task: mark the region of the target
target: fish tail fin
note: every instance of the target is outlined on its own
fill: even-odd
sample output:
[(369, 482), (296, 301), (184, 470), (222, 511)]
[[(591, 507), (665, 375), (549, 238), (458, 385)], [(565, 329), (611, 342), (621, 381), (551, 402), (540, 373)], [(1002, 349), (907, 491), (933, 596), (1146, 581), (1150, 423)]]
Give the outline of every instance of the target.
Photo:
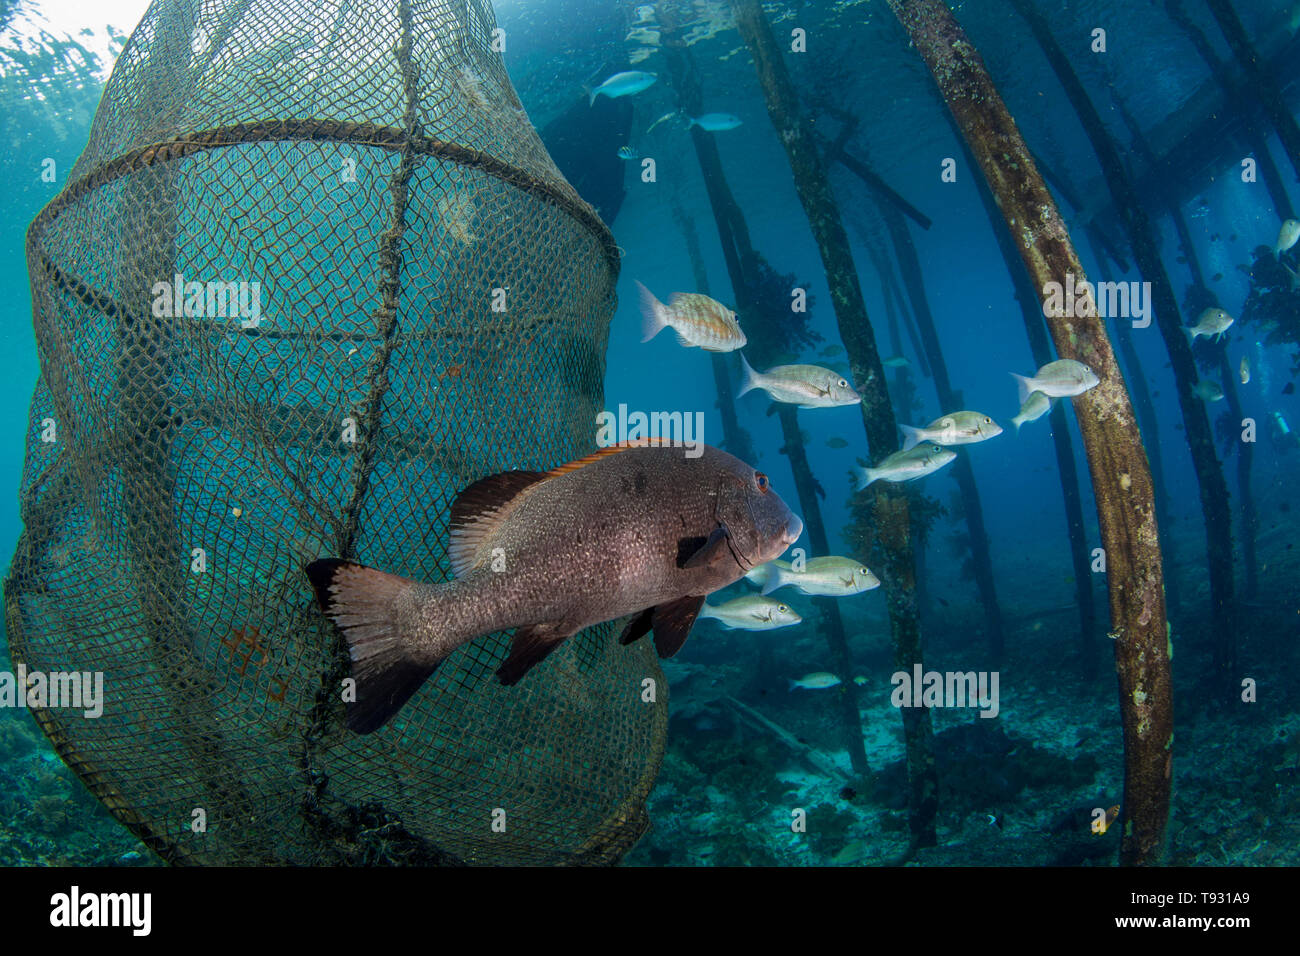
[(589, 103), (589, 108), (594, 105), (594, 101), (598, 94), (598, 91), (594, 88), (587, 84), (583, 84), (583, 91), (588, 95)]
[(642, 315), (642, 342), (648, 342), (668, 326), (668, 311), (665, 305), (658, 300), (650, 290), (638, 281), (636, 283), (638, 290)]
[(1021, 420), (1018, 416), (1011, 419), (1010, 423), (1013, 427), (1015, 435), (1018, 436), (1019, 431), (1022, 424)]
[(747, 581), (760, 587), (765, 587), (773, 568), (768, 564), (763, 564), (751, 568), (744, 576)]
[(715, 612), (714, 606), (704, 602), (701, 606), (699, 611), (696, 616), (696, 620), (709, 618), (721, 620)]
[(323, 612), (339, 627), (346, 642), (351, 663), (350, 675), (355, 681), (355, 700), (347, 703), (347, 727), (358, 734), (369, 734), (386, 724), (419, 689), (442, 661), (412, 654), (412, 643), (393, 613), (397, 600), (417, 582), (340, 559), (321, 559), (305, 568)]
[(909, 450), (919, 444), (923, 439), (922, 430), (908, 425), (904, 425), (900, 423), (899, 427), (904, 436), (903, 451)]
[(1032, 390), (1029, 377), (1020, 375), (1016, 373), (1009, 373), (1017, 382), (1019, 402), (1023, 405)]
[(880, 477), (875, 469), (858, 467), (854, 469), (858, 478), (858, 482), (856, 490), (861, 491), (876, 481)]
[(1182, 331), (1189, 337), (1189, 344), (1194, 343), (1199, 333), (1195, 327), (1182, 326)]
[(758, 374), (748, 362), (742, 352), (737, 352), (740, 358), (742, 371), (742, 380), (741, 385), (736, 394), (736, 398), (738, 399), (753, 390), (760, 387), (760, 379)]
[(788, 692), (792, 692), (797, 689), (799, 685), (798, 681), (791, 679), (787, 679), (788, 688)]

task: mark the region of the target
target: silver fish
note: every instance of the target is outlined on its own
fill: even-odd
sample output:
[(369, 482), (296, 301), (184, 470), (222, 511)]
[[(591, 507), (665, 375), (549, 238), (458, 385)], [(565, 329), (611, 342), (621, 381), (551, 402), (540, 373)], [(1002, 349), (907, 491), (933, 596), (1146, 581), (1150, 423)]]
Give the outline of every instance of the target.
[(677, 111), (672, 111), (664, 114), (654, 121), (646, 131), (647, 134), (654, 130), (659, 125), (680, 115)]
[(788, 686), (789, 691), (797, 689), (827, 689), (838, 685), (842, 682), (839, 677), (829, 672), (813, 672), (797, 680), (788, 680)]
[(899, 424), (904, 436), (903, 450), (909, 450), (924, 441), (928, 441), (947, 446), (982, 442), (1002, 434), (1002, 428), (988, 416), (972, 411), (959, 411), (939, 418), (922, 428)]
[(745, 630), (769, 630), (801, 623), (802, 617), (784, 602), (766, 596), (750, 594), (718, 605), (703, 604), (698, 619), (712, 618), (727, 628)]
[(1023, 403), (1032, 391), (1040, 391), (1049, 398), (1070, 397), (1080, 395), (1099, 384), (1099, 380), (1095, 373), (1086, 365), (1075, 360), (1063, 359), (1046, 364), (1031, 377), (1010, 373), (1016, 379), (1019, 389), (1019, 400)]
[(879, 587), (881, 583), (877, 576), (858, 560), (839, 556), (824, 556), (807, 560), (802, 571), (796, 571), (791, 563), (777, 560), (759, 566), (746, 573), (746, 579), (760, 586), (764, 595), (786, 586), (791, 586), (807, 595), (840, 597), (861, 593)]
[(604, 95), (610, 98), (616, 98), (635, 94), (642, 91), (655, 83), (657, 78), (657, 74), (640, 71), (627, 71), (615, 74), (607, 79), (595, 88), (589, 90), (589, 106), (594, 104), (595, 99), (600, 95)]
[(1047, 414), (1050, 409), (1052, 399), (1040, 391), (1033, 391), (1024, 399), (1020, 411), (1011, 421), (1017, 433), (1022, 424), (1036, 420)]
[(1193, 343), (1199, 336), (1215, 336), (1217, 341), (1236, 320), (1221, 308), (1207, 308), (1200, 315), (1196, 324), (1190, 327), (1184, 327), (1185, 332)]
[(1212, 402), (1224, 399), (1224, 394), (1222, 388), (1219, 383), (1209, 379), (1199, 381), (1193, 392), (1196, 396), (1207, 402)]
[(742, 385), (736, 395), (737, 399), (755, 389), (764, 389), (775, 401), (794, 404), (804, 409), (858, 404), (862, 399), (845, 377), (830, 369), (812, 365), (788, 365), (776, 366), (762, 373), (756, 372), (742, 355)]
[(1282, 224), (1274, 248), (1275, 257), (1280, 257), (1281, 253), (1287, 251), (1293, 247), (1300, 238), (1300, 222), (1295, 219), (1287, 219)]
[(926, 476), (956, 459), (956, 453), (933, 443), (925, 443), (909, 450), (900, 451), (890, 455), (874, 468), (855, 468), (858, 479), (857, 490), (861, 490), (878, 480), (897, 482), (911, 481)]
[(911, 366), (910, 360), (901, 355), (887, 357), (882, 361), (882, 365), (887, 368), (907, 368)]
[(685, 641), (707, 595), (738, 580), (750, 568), (774, 559), (799, 537), (803, 525), (771, 488), (767, 477), (728, 453), (705, 446), (701, 457), (687, 457), (680, 448), (646, 442), (610, 448), (547, 472), (511, 471), (484, 478), (465, 489), (451, 506), (449, 557), (455, 580), (434, 584), (417, 582), (340, 559), (317, 560), (305, 568), (324, 613), (340, 628), (349, 650), (357, 700), (348, 702), (348, 727), (367, 734), (387, 722), (451, 653), (484, 634), (515, 629), (510, 654), (496, 672), (502, 684), (514, 684), (572, 634), (595, 624), (633, 614), (620, 639), (625, 645), (651, 632), (661, 657), (672, 657)]
[(1248, 356), (1243, 355), (1239, 365), (1239, 376), (1241, 384), (1248, 384), (1251, 379), (1251, 370)]
[(719, 113), (709, 113), (698, 117), (690, 117), (688, 127), (695, 126), (710, 132), (724, 131), (734, 129), (742, 124), (742, 119), (731, 114)]

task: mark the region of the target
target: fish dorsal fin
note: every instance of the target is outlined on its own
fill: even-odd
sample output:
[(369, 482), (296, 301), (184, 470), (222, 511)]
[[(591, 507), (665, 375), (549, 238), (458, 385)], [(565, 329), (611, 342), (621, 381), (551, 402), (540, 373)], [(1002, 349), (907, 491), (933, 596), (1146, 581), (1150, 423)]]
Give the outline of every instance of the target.
[(478, 564), (481, 557), (489, 552), (491, 540), (503, 519), (517, 502), (521, 494), (529, 488), (546, 479), (547, 473), (518, 470), (495, 474), (479, 480), (468, 486), (456, 498), (451, 508), (449, 554), (454, 574), (459, 577)]
[(595, 452), (583, 457), (556, 467), (545, 473), (543, 477), (548, 478), (555, 477), (575, 471), (608, 457), (635, 448), (669, 445), (669, 441), (657, 436), (633, 439), (602, 448)]
[(490, 553), (491, 541), (506, 516), (530, 488), (547, 480), (579, 469), (599, 460), (632, 448), (666, 444), (665, 440), (656, 437), (637, 439), (613, 445), (547, 471), (514, 470), (490, 475), (471, 484), (456, 497), (451, 509), (448, 555), (455, 575), (460, 576), (479, 564)]
[(697, 616), (705, 600), (704, 596), (688, 596), (659, 605), (653, 609), (652, 620), (655, 646), (661, 658), (669, 658), (675, 655), (685, 643)]

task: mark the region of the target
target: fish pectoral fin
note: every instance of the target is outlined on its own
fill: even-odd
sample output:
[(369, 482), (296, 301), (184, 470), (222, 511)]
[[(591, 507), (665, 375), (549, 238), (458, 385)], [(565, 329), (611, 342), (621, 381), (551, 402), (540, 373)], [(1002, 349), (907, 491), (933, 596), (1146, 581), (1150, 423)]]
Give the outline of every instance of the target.
[(718, 559), (720, 555), (729, 551), (729, 533), (725, 525), (719, 524), (693, 552), (689, 551), (702, 539), (695, 538), (679, 540), (678, 566), (682, 569), (692, 569), (706, 566)]
[(653, 609), (652, 624), (656, 649), (661, 658), (671, 658), (681, 649), (689, 635), (695, 620), (705, 600), (704, 596), (687, 596), (658, 606)]
[(655, 609), (651, 607), (636, 614), (624, 629), (620, 637), (620, 644), (625, 645), (633, 643), (650, 632), (652, 625), (652, 617)]
[(571, 633), (559, 622), (544, 622), (516, 629), (509, 655), (496, 672), (502, 684), (508, 686), (516, 684), (527, 672), (547, 657)]

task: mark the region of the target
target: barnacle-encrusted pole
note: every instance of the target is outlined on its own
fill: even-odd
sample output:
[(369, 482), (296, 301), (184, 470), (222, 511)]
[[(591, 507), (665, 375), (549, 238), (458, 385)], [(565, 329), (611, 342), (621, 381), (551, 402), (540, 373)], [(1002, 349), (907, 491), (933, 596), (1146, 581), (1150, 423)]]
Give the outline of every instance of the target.
[[(872, 460), (878, 461), (899, 448), (897, 423), (888, 392), (874, 333), (865, 306), (847, 236), (814, 135), (799, 107), (796, 92), (759, 0), (731, 0), (739, 30), (752, 55), (772, 124), (785, 148), (798, 195), (807, 216), (824, 267), (841, 338), (855, 382), (862, 395), (862, 412)], [(880, 551), (880, 574), (888, 602), (897, 666), (908, 669), (922, 662), (920, 632), (914, 594), (914, 568), (908, 498), (883, 488), (874, 492), (875, 538)], [(927, 708), (902, 708), (910, 784), (911, 839), (913, 847), (934, 844), (938, 786), (932, 753), (932, 728)]]
[[(755, 295), (759, 285), (759, 258), (752, 245), (742, 212), (729, 188), (713, 136), (697, 127), (690, 129), (736, 300), (736, 309), (755, 344), (761, 345), (764, 331), (749, 318), (757, 315)], [(870, 774), (862, 732), (862, 727), (846, 634), (837, 602), (818, 600), (826, 625), (825, 635), (833, 664), (842, 681), (836, 689), (843, 740), (854, 772), (864, 779)], [(813, 548), (824, 556), (830, 552), (818, 501), (818, 485), (807, 460), (796, 416), (790, 406), (779, 407), (784, 440), (783, 450), (789, 459), (801, 511)], [(698, 75), (680, 32), (664, 16), (665, 54), (682, 109), (697, 116), (702, 104)]]
[(1169, 354), (1200, 497), (1206, 531), (1211, 623), (1215, 641), (1215, 669), (1222, 687), (1228, 690), (1235, 659), (1235, 620), (1232, 612), (1234, 587), (1230, 513), (1226, 480), (1217, 455), (1214, 436), (1204, 403), (1195, 392), (1199, 374), (1185, 333), (1172, 285), (1160, 259), (1159, 248), (1143, 204), (1127, 174), (1118, 151), (1081, 82), (1052, 35), (1048, 21), (1029, 0), (1011, 0), (1026, 21), (1059, 80), (1097, 156), (1115, 208), (1128, 234), (1140, 274), (1151, 283), (1155, 321)]
[[(1160, 556), (1150, 476), (1134, 414), (1102, 320), (1094, 315), (1069, 317), (1052, 312), (1046, 319), (1059, 355), (1088, 363), (1100, 377), (1100, 385), (1074, 399), (1091, 473), (1108, 567), (1108, 585), (1125, 746), (1124, 832), (1120, 859), (1127, 864), (1157, 863), (1168, 813), (1171, 782), (1173, 733), (1170, 670)], [(977, 52), (942, 0), (890, 0), (890, 5), (930, 69), (945, 100), (997, 200), (1036, 288), (1045, 291), (1049, 282), (1063, 282), (1069, 273), (1082, 280), (1083, 270), (1058, 211), (1007, 108)]]
[[(1123, 369), (1127, 371), (1126, 382), (1133, 402), (1148, 458), (1152, 479), (1157, 522), (1163, 563), (1166, 607), (1176, 613), (1180, 606), (1180, 588), (1177, 572), (1177, 553), (1172, 534), (1172, 517), (1168, 512), (1170, 499), (1165, 481), (1159, 419), (1155, 409), (1149, 381), (1133, 341), (1133, 334), (1128, 322), (1121, 321), (1114, 324), (1115, 337)], [(1108, 255), (1097, 239), (1098, 229), (1088, 229), (1086, 233), (1095, 260), (1103, 269), (1105, 259)], [(1122, 273), (1128, 272), (1115, 263)]]

